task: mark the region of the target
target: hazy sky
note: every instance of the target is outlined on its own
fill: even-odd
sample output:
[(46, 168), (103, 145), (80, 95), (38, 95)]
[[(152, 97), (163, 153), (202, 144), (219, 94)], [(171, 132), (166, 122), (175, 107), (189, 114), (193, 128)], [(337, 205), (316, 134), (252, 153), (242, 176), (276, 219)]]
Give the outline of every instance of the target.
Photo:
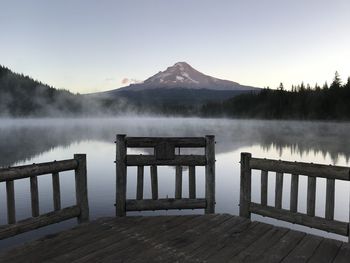
[(243, 0), (239, 1), (203, 0), (132, 0), (119, 1), (97, 0), (93, 1), (83, 0), (0, 0), (0, 63), (17, 72), (23, 73), (56, 87), (83, 93), (112, 89), (120, 87), (124, 78), (142, 80), (179, 61), (186, 61), (198, 70), (209, 75), (238, 82), (247, 85), (276, 87), (282, 81), (286, 87), (303, 81), (313, 84), (331, 80), (337, 69), (344, 80), (350, 75), (350, 0)]

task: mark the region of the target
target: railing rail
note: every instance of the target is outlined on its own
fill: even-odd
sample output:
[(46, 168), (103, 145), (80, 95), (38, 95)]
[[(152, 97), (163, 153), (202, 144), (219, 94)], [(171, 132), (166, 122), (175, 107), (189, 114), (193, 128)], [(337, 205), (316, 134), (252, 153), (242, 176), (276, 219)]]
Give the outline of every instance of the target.
[[(241, 178), (240, 201), (240, 216), (250, 218), (252, 213), (306, 226), (346, 236), (348, 236), (350, 242), (349, 229), (349, 222), (345, 222), (334, 220), (335, 190), (335, 180), (341, 180), (350, 181), (350, 167), (345, 167), (297, 162), (291, 162), (256, 158), (252, 158), (251, 153), (241, 153)], [(326, 178), (327, 182), (326, 192), (325, 217), (315, 216), (316, 190), (316, 177)], [(261, 170), (261, 203), (255, 203), (251, 201), (251, 179), (252, 169)], [(305, 214), (298, 212), (299, 175), (307, 176), (307, 213)], [(289, 209), (282, 209), (283, 182), (283, 178), (285, 173), (291, 174), (290, 205)], [(275, 201), (273, 206), (268, 206), (267, 202), (268, 184), (269, 172), (276, 172)]]
[[(87, 191), (86, 154), (75, 154), (74, 159), (14, 167), (0, 169), (0, 182), (6, 182), (8, 225), (1, 226), (0, 231), (0, 240), (6, 238), (45, 226), (63, 221), (72, 218), (77, 217), (79, 224), (89, 220), (89, 211)], [(19, 179), (30, 178), (30, 185), (32, 217), (24, 220), (16, 221), (15, 194), (14, 181)], [(75, 173), (76, 199), (76, 205), (61, 209), (61, 204), (60, 189), (59, 172), (68, 171), (73, 169)], [(39, 193), (37, 177), (46, 174), (52, 174), (53, 197), (54, 211), (40, 215), (39, 206)]]
[[(116, 205), (116, 216), (125, 216), (127, 211), (155, 210), (178, 209), (189, 209), (204, 208), (206, 213), (214, 213), (215, 209), (215, 137), (211, 135), (204, 137), (128, 137), (125, 135), (117, 135), (116, 140), (117, 147), (116, 154), (116, 176), (117, 182)], [(158, 172), (157, 167), (164, 165), (176, 167), (175, 176), (175, 198), (159, 199), (158, 192)], [(137, 166), (137, 176), (136, 199), (126, 200), (127, 166)], [(205, 166), (205, 198), (196, 198), (196, 166)], [(143, 199), (144, 175), (145, 166), (150, 166), (151, 185), (152, 199)], [(189, 172), (189, 198), (182, 198), (182, 186), (183, 166), (188, 166)], [(205, 155), (175, 155), (175, 148), (205, 148)], [(136, 148), (154, 148), (154, 155), (127, 155), (127, 148)]]

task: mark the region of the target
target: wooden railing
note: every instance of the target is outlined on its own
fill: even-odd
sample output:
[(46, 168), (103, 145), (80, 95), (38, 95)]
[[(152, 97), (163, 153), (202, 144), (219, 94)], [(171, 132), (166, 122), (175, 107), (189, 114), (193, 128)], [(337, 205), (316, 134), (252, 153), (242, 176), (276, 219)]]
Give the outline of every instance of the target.
[[(250, 218), (252, 213), (310, 227), (346, 236), (349, 236), (349, 223), (334, 220), (335, 188), (335, 180), (350, 181), (350, 168), (346, 167), (332, 166), (308, 163), (273, 160), (256, 158), (252, 158), (251, 153), (241, 153), (241, 174), (240, 207), (240, 216)], [(315, 216), (316, 182), (316, 177), (326, 178), (327, 182), (326, 191), (325, 218), (321, 217)], [(307, 213), (305, 214), (298, 212), (298, 195), (299, 175), (307, 176), (308, 180), (307, 185)], [(251, 202), (251, 173), (252, 169), (261, 170), (261, 200), (260, 204)], [(283, 176), (284, 173), (291, 174), (290, 206), (289, 210), (282, 208)], [(269, 172), (276, 172), (275, 202), (273, 206), (267, 206), (268, 180), (268, 176)]]
[[(75, 154), (74, 159), (58, 161), (0, 169), (0, 182), (6, 182), (7, 200), (7, 205), (8, 225), (0, 226), (0, 240), (6, 238), (45, 226), (63, 221), (72, 218), (77, 217), (80, 224), (89, 220), (89, 210), (87, 193), (86, 154)], [(19, 179), (30, 178), (31, 205), (32, 217), (20, 221), (16, 221), (15, 197), (14, 181)], [(61, 204), (60, 191), (59, 172), (67, 171), (75, 169), (76, 201), (76, 205), (61, 209)], [(46, 174), (52, 174), (53, 196), (54, 211), (40, 215), (39, 206), (38, 184), (37, 177)]]
[[(186, 137), (182, 138), (170, 137), (126, 137), (126, 135), (117, 135), (116, 140), (117, 145), (116, 158), (116, 173), (117, 182), (116, 205), (116, 216), (125, 216), (127, 211), (156, 210), (179, 209), (189, 209), (204, 208), (206, 213), (214, 213), (215, 209), (215, 137), (211, 135), (204, 137)], [(175, 198), (158, 199), (158, 177), (157, 166), (176, 166), (175, 179)], [(126, 200), (127, 170), (127, 166), (137, 166), (137, 186), (136, 199)], [(205, 198), (196, 198), (196, 183), (195, 166), (205, 166)], [(151, 183), (152, 199), (143, 199), (144, 175), (144, 166), (150, 166)], [(189, 198), (182, 198), (182, 166), (189, 166)], [(175, 148), (201, 148), (205, 148), (205, 155), (175, 155)], [(127, 148), (154, 148), (154, 155), (127, 155)]]

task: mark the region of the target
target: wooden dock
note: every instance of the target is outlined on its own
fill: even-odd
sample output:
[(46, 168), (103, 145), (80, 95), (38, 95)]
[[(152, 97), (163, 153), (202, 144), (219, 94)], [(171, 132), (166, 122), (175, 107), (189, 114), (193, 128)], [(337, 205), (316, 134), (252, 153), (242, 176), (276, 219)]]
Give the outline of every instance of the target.
[[(104, 218), (89, 222), (89, 212), (87, 184), (86, 155), (77, 153), (73, 159), (46, 163), (0, 169), (0, 182), (6, 183), (8, 225), (0, 226), (0, 240), (42, 227), (76, 217), (80, 225), (72, 229), (31, 242), (1, 253), (0, 262), (154, 262), (316, 262), (350, 262), (350, 243), (345, 243), (263, 223), (251, 221), (251, 213), (257, 214), (346, 236), (350, 239), (350, 223), (334, 219), (335, 197), (335, 180), (350, 181), (350, 168), (335, 166), (255, 158), (249, 153), (241, 153), (240, 202), (240, 217), (224, 214), (215, 214), (215, 138), (212, 134), (204, 137), (128, 137), (124, 135), (116, 135), (116, 217)], [(16, 221), (16, 214), (14, 180), (30, 178), (32, 217), (20, 221)], [(54, 211), (42, 215), (39, 210), (39, 205), (37, 177), (45, 174), (52, 174), (52, 179)], [(76, 205), (61, 208), (59, 173), (68, 170), (75, 170)], [(158, 198), (158, 166), (175, 166), (175, 179), (174, 198)], [(193, 215), (136, 217), (128, 216), (128, 211), (165, 210), (170, 209), (204, 209), (205, 215)], [(325, 210), (324, 217), (315, 214), (316, 196), (316, 180), (319, 176), (327, 180)], [(298, 211), (299, 179), (300, 175), (307, 176), (307, 210), (305, 214)], [(260, 203), (253, 202), (251, 198), (252, 170), (261, 170), (261, 194)], [(137, 166), (137, 182), (135, 199), (128, 199), (127, 190), (128, 166)], [(196, 166), (205, 166), (205, 196), (200, 198), (196, 194)], [(282, 207), (284, 174), (291, 174), (290, 195), (290, 208)], [(144, 169), (150, 167), (150, 175), (152, 199), (144, 199)], [(127, 148), (153, 148), (154, 153), (149, 155), (128, 154)], [(188, 197), (183, 196), (182, 182), (183, 178), (183, 167), (188, 167)], [(202, 148), (205, 154), (180, 154), (180, 148)], [(275, 201), (273, 206), (267, 203), (267, 192), (275, 190)], [(268, 183), (270, 176), (275, 176), (275, 189), (268, 188)]]
[(215, 214), (213, 215), (173, 216), (104, 218), (88, 223), (83, 224), (70, 230), (46, 237), (10, 250), (0, 255), (0, 262), (131, 262), (270, 262), (350, 262), (350, 244), (324, 238), (259, 222), (253, 222), (246, 218), (223, 214)]

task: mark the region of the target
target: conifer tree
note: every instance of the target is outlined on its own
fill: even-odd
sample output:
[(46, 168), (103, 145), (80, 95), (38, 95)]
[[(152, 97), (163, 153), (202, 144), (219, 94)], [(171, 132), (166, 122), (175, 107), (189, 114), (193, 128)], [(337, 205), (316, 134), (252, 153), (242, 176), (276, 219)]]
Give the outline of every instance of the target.
[(335, 74), (333, 81), (330, 87), (332, 89), (336, 88), (340, 88), (341, 86), (341, 81), (338, 71), (336, 71)]

